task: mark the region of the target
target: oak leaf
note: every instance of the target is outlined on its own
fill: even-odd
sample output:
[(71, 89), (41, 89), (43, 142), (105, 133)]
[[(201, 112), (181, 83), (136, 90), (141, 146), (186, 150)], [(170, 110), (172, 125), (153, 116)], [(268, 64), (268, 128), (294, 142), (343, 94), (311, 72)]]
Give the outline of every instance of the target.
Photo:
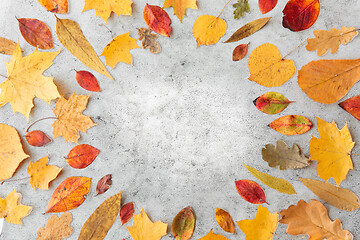
[(320, 10), (320, 0), (289, 0), (285, 7), (283, 11), (284, 16), (283, 17), (283, 27), (290, 29), (292, 31), (301, 31), (310, 28), (316, 21), (318, 17)]
[(33, 53), (25, 57), (22, 57), (22, 52), (20, 47), (18, 44), (11, 57), (10, 62), (6, 64), (8, 75), (8, 79), (0, 84), (0, 107), (9, 101), (14, 112), (20, 112), (29, 119), (29, 115), (31, 110), (34, 105), (32, 100), (36, 97), (41, 99), (49, 103), (60, 96), (52, 77), (46, 77), (41, 74), (52, 65), (55, 57), (59, 54), (60, 50), (57, 52), (40, 52), (36, 49)]
[(17, 224), (22, 224), (21, 219), (30, 214), (32, 207), (24, 205), (21, 205), (20, 200), (21, 202), (21, 194), (17, 193), (15, 188), (12, 192), (7, 195), (5, 199), (0, 198), (0, 218), (4, 218), (8, 223)]
[(143, 17), (145, 21), (145, 22), (149, 27), (151, 29), (161, 35), (168, 37), (170, 37), (171, 31), (172, 30), (170, 24), (171, 24), (171, 20), (168, 15), (166, 11), (165, 11), (160, 7), (159, 6), (146, 4), (143, 11)]
[(335, 221), (331, 221), (328, 215), (326, 208), (320, 202), (316, 200), (311, 200), (309, 204), (303, 200), (300, 200), (297, 205), (292, 205), (287, 209), (280, 212), (281, 220), (280, 218), (279, 222), (288, 225), (286, 232), (292, 235), (299, 235), (306, 234), (309, 236), (309, 240), (325, 239), (330, 240), (349, 240), (353, 239), (353, 238), (350, 232), (346, 230), (343, 230), (340, 222), (337, 218)]
[(303, 116), (297, 115), (289, 115), (278, 118), (268, 125), (270, 127), (276, 131), (277, 131), (282, 134), (287, 135), (292, 135), (303, 134), (307, 132), (311, 129), (313, 125), (309, 119)]
[(89, 91), (97, 92), (101, 92), (99, 84), (95, 76), (91, 73), (87, 71), (77, 71), (76, 74), (76, 79), (79, 85), (83, 88)]
[(235, 227), (234, 222), (230, 214), (226, 211), (222, 209), (218, 208), (216, 210), (216, 220), (220, 227), (225, 231), (231, 233), (235, 233)]
[(19, 18), (21, 19), (17, 19), (19, 23), (19, 28), (22, 35), (26, 41), (30, 44), (35, 47), (39, 47), (41, 49), (49, 49), (53, 48), (53, 40), (51, 32), (48, 26), (43, 22), (37, 19), (25, 18)]
[(175, 239), (176, 240), (188, 240), (192, 237), (195, 227), (196, 218), (192, 209), (190, 206), (188, 206), (180, 211), (175, 217), (172, 224), (172, 232)]
[(100, 151), (96, 148), (90, 145), (84, 144), (83, 144), (75, 146), (73, 149), (71, 149), (66, 159), (66, 162), (72, 167), (77, 169), (81, 169), (85, 168), (91, 164), (96, 158), (98, 155)]
[(32, 146), (41, 147), (46, 145), (52, 141), (44, 132), (37, 130), (29, 132), (25, 135), (25, 137), (28, 143)]
[(250, 6), (248, 2), (248, 0), (238, 0), (238, 2), (234, 4), (233, 5), (233, 6), (235, 9), (233, 13), (234, 13), (234, 19), (239, 19), (245, 15), (245, 12), (249, 13), (250, 11)]
[(223, 236), (218, 234), (214, 234), (212, 229), (211, 231), (210, 229), (210, 232), (205, 236), (197, 240), (229, 240), (229, 239)]
[(63, 14), (68, 12), (68, 0), (38, 0), (39, 3), (49, 11), (55, 13)]
[(48, 165), (48, 156), (47, 156), (33, 163), (31, 161), (27, 169), (27, 171), (30, 176), (30, 183), (33, 189), (36, 190), (36, 188), (47, 190), (49, 187), (49, 183), (57, 177), (60, 172), (61, 172), (62, 168), (58, 168), (57, 166), (52, 165)]
[(255, 99), (253, 102), (257, 109), (267, 114), (276, 114), (282, 112), (289, 104), (294, 102), (288, 100), (285, 96), (279, 93), (275, 92), (268, 92)]
[(139, 40), (142, 40), (142, 46), (144, 49), (149, 48), (150, 52), (156, 54), (160, 52), (161, 51), (161, 47), (159, 43), (155, 40), (158, 38), (158, 35), (150, 32), (153, 30), (145, 28), (141, 28), (139, 29), (138, 30)]
[(251, 220), (247, 220), (249, 219), (238, 221), (237, 223), (239, 227), (244, 233), (246, 236), (246, 240), (272, 240), (276, 229), (277, 228), (278, 216), (276, 212), (272, 214), (268, 210), (268, 209), (259, 205), (256, 215), (255, 219)]
[(256, 48), (250, 55), (248, 64), (250, 72), (249, 80), (257, 83), (263, 86), (268, 87), (277, 87), (282, 85), (290, 79), (295, 73), (295, 66), (292, 60), (283, 59), (278, 49), (274, 44), (266, 43)]
[(311, 159), (318, 162), (317, 170), (318, 176), (326, 181), (331, 178), (334, 178), (338, 186), (345, 179), (347, 174), (350, 169), (353, 169), (353, 164), (351, 158), (351, 151), (355, 144), (352, 140), (352, 138), (349, 130), (346, 124), (340, 131), (337, 127), (335, 122), (329, 123), (317, 117), (317, 125), (320, 137), (321, 138), (312, 137), (309, 150), (311, 157)]
[(238, 61), (242, 59), (246, 56), (248, 52), (248, 48), (249, 44), (241, 44), (237, 46), (233, 51), (233, 56), (232, 54), (233, 61)]
[(1, 54), (12, 55), (16, 48), (17, 44), (14, 42), (8, 39), (0, 37), (0, 52)]
[(80, 138), (79, 131), (86, 132), (90, 128), (96, 125), (89, 116), (82, 115), (82, 113), (86, 108), (88, 101), (89, 96), (77, 95), (74, 93), (67, 101), (64, 97), (60, 98), (56, 104), (56, 107), (53, 111), (57, 119), (52, 125), (54, 138), (61, 136), (68, 142), (73, 142), (77, 143), (79, 138)]
[(137, 44), (136, 39), (130, 37), (129, 32), (124, 34), (123, 34), (116, 37), (105, 47), (101, 56), (105, 56), (107, 64), (108, 65), (112, 68), (113, 68), (118, 64), (116, 63), (122, 62), (133, 65), (133, 61), (132, 56), (129, 51), (132, 49), (140, 48)]
[(120, 219), (123, 226), (125, 224), (133, 217), (134, 213), (134, 204), (133, 202), (129, 202), (121, 207), (120, 212)]
[(96, 195), (102, 194), (106, 192), (110, 187), (112, 184), (112, 174), (107, 174), (98, 181), (96, 189)]
[(21, 162), (30, 156), (25, 153), (23, 149), (21, 141), (18, 133), (16, 129), (8, 125), (0, 123), (0, 164), (1, 168), (0, 169), (0, 181), (11, 178), (15, 172)]
[(178, 18), (180, 21), (181, 23), (183, 19), (183, 18), (186, 14), (186, 10), (187, 8), (194, 9), (198, 9), (196, 0), (165, 0), (163, 7), (164, 8), (174, 7), (174, 13)]
[(238, 192), (243, 199), (249, 202), (254, 204), (258, 204), (267, 203), (265, 194), (262, 188), (256, 182), (249, 180), (237, 180), (236, 182), (235, 180), (235, 185)]
[(258, 5), (259, 3), (259, 8), (262, 14), (267, 14), (265, 13), (272, 11), (270, 10), (274, 9), (278, 2), (278, 0), (259, 0)]
[(100, 16), (106, 23), (112, 12), (116, 13), (118, 16), (121, 15), (132, 15), (132, 1), (130, 0), (105, 0), (107, 1), (99, 0), (85, 0), (85, 4), (84, 8), (81, 12), (87, 11), (91, 9), (94, 9), (97, 16)]
[(210, 15), (203, 15), (198, 17), (193, 26), (193, 35), (195, 38), (197, 42), (197, 47), (201, 46), (202, 45), (211, 45), (217, 43), (224, 34), (225, 34), (227, 26), (226, 22), (222, 19), (221, 18)]
[(130, 227), (126, 227), (128, 230), (133, 240), (160, 240), (167, 232), (167, 224), (163, 223), (160, 221), (153, 223), (149, 218), (143, 209), (142, 209), (140, 213), (134, 216), (134, 222), (132, 226)]
[(37, 237), (36, 240), (61, 240), (66, 238), (72, 234), (73, 230), (73, 228), (69, 225), (72, 221), (72, 214), (69, 212), (64, 212), (60, 217), (60, 218), (55, 215), (52, 215), (47, 222), (45, 227), (43, 228), (38, 229), (37, 233)]
[(360, 95), (358, 95), (339, 103), (339, 106), (356, 118), (356, 119), (360, 121)]

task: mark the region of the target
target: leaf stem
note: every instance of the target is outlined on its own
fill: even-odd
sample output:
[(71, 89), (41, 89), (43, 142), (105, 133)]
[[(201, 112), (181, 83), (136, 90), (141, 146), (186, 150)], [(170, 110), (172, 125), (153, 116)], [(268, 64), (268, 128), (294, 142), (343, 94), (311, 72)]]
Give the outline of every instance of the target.
[(56, 117), (45, 117), (47, 118), (43, 118), (36, 121), (31, 124), (30, 125), (26, 130), (27, 133), (31, 127), (38, 122), (43, 120), (52, 119), (59, 119)]
[(303, 42), (302, 42), (295, 48), (283, 57), (282, 56), (282, 60), (283, 60), (298, 48), (304, 44), (307, 40), (306, 38)]
[(1, 77), (7, 78), (9, 78), (5, 76), (1, 74), (0, 74)]
[(232, 0), (229, 0), (225, 5), (217, 17), (218, 19), (226, 7), (231, 1)]
[(99, 26), (102, 26), (106, 28), (110, 33), (112, 38), (114, 39), (115, 38), (113, 34), (113, 31), (108, 27), (104, 24), (99, 24)]
[(8, 182), (19, 181), (23, 180), (30, 179), (30, 177), (25, 177), (23, 178), (17, 179), (5, 180), (4, 179), (1, 183), (2, 186), (5, 182), (7, 183)]

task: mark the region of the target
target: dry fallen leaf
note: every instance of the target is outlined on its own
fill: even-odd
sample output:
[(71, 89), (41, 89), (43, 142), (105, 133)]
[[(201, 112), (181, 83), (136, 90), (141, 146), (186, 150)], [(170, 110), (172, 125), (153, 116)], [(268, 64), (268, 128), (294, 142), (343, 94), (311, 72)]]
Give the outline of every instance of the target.
[(183, 18), (186, 14), (186, 10), (187, 8), (194, 9), (198, 9), (196, 0), (165, 0), (163, 7), (164, 8), (174, 7), (174, 13), (178, 18), (180, 21), (181, 23), (183, 19)]
[(96, 189), (96, 195), (102, 194), (106, 192), (110, 187), (112, 184), (112, 174), (107, 174), (98, 181)]
[(11, 193), (9, 193), (5, 199), (0, 198), (0, 218), (4, 218), (8, 223), (17, 224), (22, 224), (21, 219), (30, 214), (32, 207), (24, 205), (21, 205), (20, 200), (21, 202), (21, 194), (17, 193), (15, 188)]
[(55, 215), (51, 216), (46, 224), (45, 228), (39, 228), (37, 232), (37, 236), (36, 240), (60, 240), (64, 239), (68, 237), (72, 234), (73, 230), (73, 228), (69, 225), (72, 221), (72, 214), (69, 212), (64, 212), (60, 217), (60, 218)]
[(358, 95), (339, 103), (339, 106), (356, 118), (356, 119), (360, 121), (360, 95)]
[(5, 38), (0, 37), (0, 54), (12, 55), (16, 48), (17, 44), (14, 42)]
[(53, 47), (53, 40), (51, 32), (49, 28), (45, 23), (41, 21), (36, 19), (26, 18), (19, 18), (21, 19), (17, 19), (19, 23), (19, 28), (22, 35), (26, 41), (30, 44), (35, 47), (39, 47), (41, 49), (52, 49)]
[(141, 28), (139, 29), (138, 30), (139, 40), (142, 40), (142, 46), (144, 49), (149, 48), (150, 52), (156, 54), (160, 52), (161, 51), (161, 47), (159, 43), (155, 40), (158, 38), (158, 35), (150, 32), (153, 30), (145, 28)]
[(234, 222), (230, 214), (226, 211), (222, 209), (218, 208), (216, 210), (216, 220), (220, 227), (225, 231), (231, 233), (235, 233), (235, 227)]
[(149, 27), (151, 29), (161, 35), (168, 37), (170, 37), (171, 31), (172, 30), (170, 26), (171, 22), (171, 20), (168, 15), (166, 11), (165, 11), (160, 7), (159, 6), (146, 4), (143, 11), (143, 17), (145, 21), (145, 22)]
[(68, 12), (68, 0), (38, 0), (39, 3), (49, 11), (55, 13), (63, 14)]
[(193, 29), (193, 35), (195, 38), (197, 42), (197, 47), (201, 46), (202, 45), (211, 45), (217, 43), (224, 34), (225, 34), (227, 26), (226, 22), (222, 19), (221, 18), (210, 15), (203, 15), (198, 17), (194, 24)]
[(97, 16), (100, 16), (106, 23), (112, 12), (116, 13), (118, 16), (121, 15), (132, 15), (132, 1), (130, 0), (105, 0), (107, 1), (101, 0), (85, 0), (85, 4), (84, 8), (82, 12), (92, 9), (94, 9)]
[(79, 138), (80, 138), (79, 131), (86, 132), (90, 128), (96, 125), (89, 116), (82, 115), (82, 113), (86, 108), (88, 101), (89, 96), (77, 95), (75, 93), (67, 100), (62, 97), (56, 102), (56, 107), (53, 111), (57, 119), (52, 125), (53, 129), (53, 134), (55, 139), (62, 135), (67, 142), (73, 142), (77, 143)]
[(229, 240), (229, 239), (223, 236), (218, 234), (214, 234), (213, 231), (212, 229), (207, 235), (197, 240)]
[(97, 92), (101, 92), (99, 84), (95, 76), (91, 73), (87, 71), (76, 71), (76, 79), (79, 85), (83, 88), (89, 91)]
[(267, 14), (265, 13), (272, 11), (270, 10), (274, 9), (278, 2), (278, 0), (259, 0), (258, 5), (259, 3), (259, 8), (262, 14)]
[(134, 204), (133, 202), (129, 202), (121, 207), (120, 212), (120, 219), (123, 226), (125, 224), (133, 217), (134, 213)]
[(292, 135), (303, 134), (307, 132), (311, 129), (313, 125), (309, 119), (303, 116), (297, 115), (289, 115), (278, 118), (271, 123), (268, 126), (282, 134), (287, 135)]
[(84, 144), (83, 144), (75, 146), (73, 149), (71, 149), (66, 159), (66, 162), (72, 167), (77, 169), (81, 169), (85, 168), (91, 164), (96, 158), (98, 155), (100, 151), (94, 147), (90, 145)]
[(282, 112), (289, 104), (294, 102), (288, 100), (285, 96), (279, 93), (275, 92), (268, 92), (255, 99), (253, 102), (257, 109), (267, 114), (276, 114)]
[(233, 56), (232, 54), (233, 61), (238, 61), (242, 59), (246, 56), (248, 52), (248, 48), (249, 44), (241, 44), (237, 46), (233, 51)]
[(248, 0), (238, 0), (237, 3), (233, 4), (233, 6), (235, 9), (233, 13), (234, 15), (234, 19), (239, 19), (245, 15), (245, 12), (249, 13), (250, 11), (250, 6), (248, 2)]
[(238, 192), (243, 199), (249, 202), (254, 204), (258, 204), (267, 203), (265, 194), (263, 190), (256, 182), (249, 180), (237, 180), (236, 182), (235, 180), (235, 185)]
[(28, 143), (32, 146), (41, 147), (46, 145), (52, 141), (44, 132), (37, 130), (29, 132), (25, 135), (25, 137)]
[(27, 171), (30, 176), (30, 183), (33, 189), (36, 190), (36, 188), (47, 190), (49, 187), (49, 183), (57, 177), (60, 172), (61, 172), (62, 168), (58, 168), (57, 166), (52, 165), (48, 165), (48, 156), (47, 156), (33, 163), (31, 161), (27, 169)]
[(176, 240), (188, 240), (192, 237), (195, 227), (196, 218), (192, 209), (190, 206), (188, 206), (180, 211), (175, 217), (172, 224), (172, 233), (175, 239)]

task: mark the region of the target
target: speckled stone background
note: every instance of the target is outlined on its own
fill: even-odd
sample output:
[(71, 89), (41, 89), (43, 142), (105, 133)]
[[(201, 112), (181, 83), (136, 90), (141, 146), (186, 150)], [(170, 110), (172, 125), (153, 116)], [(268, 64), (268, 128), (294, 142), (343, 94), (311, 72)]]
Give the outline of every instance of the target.
[[(281, 87), (269, 89), (247, 80), (249, 73), (246, 58), (239, 62), (233, 62), (231, 55), (237, 44), (251, 42), (249, 51), (266, 42), (276, 44), (283, 56), (311, 35), (313, 30), (345, 26), (360, 27), (359, 18), (360, 0), (322, 0), (320, 15), (316, 23), (310, 29), (296, 33), (282, 27), (282, 11), (287, 1), (280, 1), (275, 9), (266, 15), (260, 13), (256, 0), (249, 0), (252, 12), (239, 20), (234, 20), (230, 4), (221, 17), (229, 24), (226, 34), (217, 45), (196, 47), (196, 42), (192, 35), (192, 27), (197, 17), (204, 14), (218, 15), (226, 0), (198, 0), (199, 10), (188, 10), (182, 24), (173, 14), (173, 8), (166, 9), (171, 18), (173, 31), (170, 38), (158, 37), (163, 51), (155, 56), (147, 50), (139, 49), (130, 51), (134, 58), (134, 67), (120, 62), (111, 72), (115, 82), (92, 71), (99, 80), (103, 92), (92, 94), (85, 114), (89, 115), (98, 125), (82, 135), (79, 143), (91, 144), (101, 150), (100, 156), (87, 168), (82, 170), (73, 169), (66, 164), (64, 157), (75, 144), (67, 144), (61, 137), (44, 148), (33, 148), (23, 140), (25, 151), (32, 156), (20, 166), (13, 179), (27, 177), (26, 169), (30, 161), (49, 155), (51, 163), (64, 168), (58, 178), (51, 183), (50, 191), (33, 190), (27, 180), (6, 183), (0, 187), (0, 197), (4, 197), (15, 188), (23, 195), (22, 203), (33, 206), (32, 214), (23, 219), (23, 226), (5, 223), (0, 240), (35, 239), (37, 229), (45, 225), (51, 214), (43, 214), (54, 189), (68, 176), (86, 176), (92, 178), (92, 188), (84, 204), (72, 211), (74, 232), (69, 239), (77, 239), (82, 225), (95, 209), (107, 198), (123, 189), (123, 203), (135, 201), (137, 214), (142, 207), (154, 221), (161, 221), (171, 224), (173, 218), (183, 207), (192, 206), (197, 216), (196, 228), (193, 239), (198, 239), (206, 234), (213, 228), (215, 233), (222, 234), (232, 240), (246, 238), (238, 227), (235, 235), (227, 234), (216, 224), (215, 209), (219, 207), (230, 212), (235, 221), (255, 217), (257, 206), (246, 202), (238, 195), (234, 185), (236, 179), (256, 179), (241, 165), (244, 163), (277, 177), (285, 178), (293, 184), (298, 194), (289, 196), (263, 185), (270, 205), (268, 209), (272, 212), (279, 211), (303, 199), (307, 201), (318, 198), (298, 181), (299, 177), (318, 179), (315, 161), (307, 169), (282, 171), (270, 168), (261, 158), (261, 148), (266, 144), (282, 139), (290, 145), (297, 142), (307, 155), (311, 135), (318, 136), (315, 115), (327, 121), (335, 120), (341, 128), (347, 122), (355, 143), (354, 152), (359, 153), (360, 130), (358, 121), (335, 104), (327, 105), (314, 102), (303, 93), (297, 84), (297, 74)], [(56, 20), (53, 13), (47, 12), (36, 0), (0, 0), (0, 36), (19, 42), (26, 55), (35, 50), (21, 37), (15, 17), (37, 18), (48, 24), (54, 36), (55, 50), (62, 49), (53, 66), (44, 73), (48, 76), (53, 76), (61, 94), (68, 98), (74, 92), (78, 94), (91, 94), (76, 84), (74, 69), (89, 70), (60, 45), (55, 33)], [(78, 22), (87, 38), (99, 54), (112, 38), (102, 19), (95, 16), (94, 10), (81, 13), (85, 1), (70, 0), (69, 14), (59, 15), (60, 18), (69, 18)], [(275, 119), (288, 114), (301, 114), (313, 120), (314, 128), (307, 133), (299, 136), (283, 136), (266, 126)], [(146, 0), (135, 0), (133, 7), (133, 17), (112, 15), (107, 24), (115, 36), (130, 31), (130, 36), (137, 38), (137, 28), (146, 26), (141, 15)], [(272, 116), (261, 113), (253, 105), (252, 100), (269, 90), (284, 93), (290, 100), (297, 101), (280, 114)], [(264, 16), (273, 18), (266, 27), (252, 36), (237, 43), (226, 44), (222, 43), (237, 29), (246, 23)], [(356, 239), (360, 239), (360, 219), (359, 210), (352, 212), (341, 211), (325, 203), (332, 220), (339, 218), (345, 228), (351, 231)], [(14, 113), (8, 104), (0, 109), (0, 122), (14, 126), (23, 138), (28, 123), (23, 115)], [(360, 36), (350, 44), (339, 48), (339, 52), (332, 55), (328, 53), (322, 59), (360, 58)], [(341, 186), (360, 194), (359, 156), (354, 156), (353, 161), (355, 166)], [(297, 70), (310, 61), (320, 59), (315, 52), (308, 52), (303, 45), (287, 58), (294, 60)], [(51, 106), (37, 98), (29, 122), (53, 115), (54, 101)], [(107, 173), (113, 173), (113, 187), (103, 195), (95, 197), (96, 182)], [(105, 239), (131, 239), (126, 228), (121, 227), (119, 217)], [(39, 122), (33, 129), (41, 129), (52, 137), (52, 120)], [(360, 94), (360, 85), (356, 84), (344, 99)], [(278, 234), (285, 235), (285, 225), (279, 225)], [(162, 6), (164, 0), (153, 0), (148, 3)], [(7, 75), (3, 61), (0, 65), (0, 74)], [(1, 60), (8, 62), (11, 57), (1, 55)], [(173, 239), (170, 233), (162, 239)]]

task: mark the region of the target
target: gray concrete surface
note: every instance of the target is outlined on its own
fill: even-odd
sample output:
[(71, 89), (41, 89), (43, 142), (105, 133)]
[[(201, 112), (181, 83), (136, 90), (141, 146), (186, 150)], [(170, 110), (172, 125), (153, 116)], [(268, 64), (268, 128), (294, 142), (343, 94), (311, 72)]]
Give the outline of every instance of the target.
[[(67, 144), (61, 137), (43, 149), (31, 147), (24, 142), (24, 149), (32, 156), (20, 166), (13, 179), (27, 177), (26, 169), (30, 161), (35, 161), (49, 154), (51, 163), (65, 168), (59, 177), (51, 183), (50, 191), (33, 190), (28, 181), (10, 182), (0, 186), (0, 197), (4, 197), (15, 188), (23, 195), (22, 203), (33, 207), (32, 214), (23, 219), (23, 226), (5, 223), (0, 240), (35, 239), (37, 229), (45, 225), (51, 214), (43, 214), (54, 189), (68, 176), (87, 176), (93, 178), (91, 191), (83, 205), (72, 211), (74, 232), (69, 239), (76, 239), (84, 222), (105, 199), (123, 189), (123, 202), (135, 201), (137, 214), (142, 207), (155, 222), (159, 220), (171, 224), (173, 217), (184, 207), (191, 205), (196, 212), (197, 222), (193, 240), (206, 235), (213, 228), (215, 233), (223, 234), (230, 239), (246, 239), (238, 227), (236, 235), (225, 234), (217, 224), (215, 218), (215, 208), (222, 208), (230, 212), (235, 221), (254, 217), (257, 206), (245, 202), (237, 193), (234, 186), (234, 179), (254, 179), (242, 165), (244, 163), (277, 177), (285, 178), (293, 184), (298, 194), (289, 196), (278, 192), (263, 185), (270, 205), (269, 210), (273, 212), (282, 210), (302, 199), (318, 198), (298, 181), (299, 177), (318, 179), (315, 161), (306, 169), (291, 171), (282, 171), (270, 168), (261, 158), (261, 148), (266, 144), (282, 139), (289, 144), (298, 143), (307, 155), (311, 135), (318, 136), (315, 115), (327, 121), (335, 120), (341, 128), (347, 122), (355, 143), (360, 141), (359, 122), (335, 104), (327, 105), (314, 102), (303, 93), (297, 84), (297, 74), (281, 87), (269, 89), (247, 80), (248, 76), (247, 58), (239, 62), (233, 62), (231, 54), (237, 44), (250, 42), (250, 52), (256, 47), (267, 42), (276, 44), (283, 56), (311, 35), (313, 30), (345, 26), (360, 27), (358, 19), (360, 4), (359, 0), (323, 0), (319, 18), (313, 27), (305, 31), (296, 33), (282, 27), (282, 11), (287, 1), (279, 1), (278, 6), (270, 13), (262, 15), (258, 9), (256, 0), (249, 0), (252, 12), (239, 20), (234, 20), (230, 4), (221, 16), (229, 24), (226, 34), (217, 45), (196, 47), (196, 42), (192, 35), (192, 26), (197, 17), (204, 14), (217, 15), (227, 1), (199, 0), (199, 10), (188, 10), (182, 24), (173, 14), (173, 9), (166, 9), (172, 20), (172, 38), (158, 37), (163, 51), (158, 55), (153, 55), (147, 50), (138, 49), (130, 51), (134, 58), (134, 67), (120, 62), (111, 73), (115, 79), (114, 82), (92, 71), (99, 80), (103, 92), (92, 94), (85, 114), (89, 115), (98, 125), (82, 135), (79, 143), (91, 144), (101, 150), (100, 156), (87, 168), (82, 170), (73, 169), (66, 164), (64, 157), (75, 144)], [(53, 33), (56, 49), (63, 48), (53, 66), (44, 73), (48, 76), (53, 76), (61, 94), (68, 98), (73, 92), (80, 94), (91, 94), (77, 85), (73, 69), (90, 70), (60, 45), (55, 33), (55, 17), (34, 0), (0, 0), (0, 36), (19, 42), (26, 55), (35, 49), (24, 41), (18, 29), (17, 17), (37, 18), (47, 23)], [(58, 16), (78, 21), (85, 35), (99, 54), (111, 39), (111, 35), (105, 27), (98, 25), (105, 23), (93, 10), (81, 13), (85, 1), (70, 0), (70, 13)], [(275, 119), (288, 114), (300, 114), (310, 118), (315, 126), (310, 132), (299, 136), (283, 136), (266, 126)], [(135, 0), (133, 7), (133, 17), (112, 15), (107, 25), (116, 36), (130, 31), (130, 36), (137, 38), (137, 28), (146, 26), (141, 15), (146, 0)], [(279, 115), (270, 116), (260, 112), (251, 104), (255, 98), (270, 90), (279, 92), (295, 102)], [(233, 32), (244, 24), (264, 16), (273, 16), (270, 22), (263, 30), (238, 43), (222, 44)], [(341, 211), (325, 203), (332, 220), (339, 218), (345, 228), (351, 231), (356, 239), (360, 239), (360, 221), (359, 210), (352, 212)], [(23, 137), (28, 124), (25, 117), (19, 114), (14, 115), (9, 104), (0, 109), (0, 122), (14, 126)], [(350, 44), (341, 47), (338, 53), (324, 55), (323, 59), (359, 58), (360, 54), (360, 36)], [(355, 166), (341, 186), (360, 194), (359, 157), (355, 156), (353, 160)], [(287, 57), (294, 60), (297, 70), (312, 60), (320, 59), (315, 52), (308, 52), (303, 46)], [(36, 98), (30, 121), (53, 115), (54, 102), (50, 105)], [(113, 185), (109, 191), (100, 196), (94, 197), (97, 180), (109, 173), (113, 173)], [(105, 239), (131, 239), (127, 231), (117, 220)], [(34, 128), (43, 130), (52, 137), (51, 121), (43, 121)], [(360, 85), (356, 84), (344, 99), (360, 94)], [(280, 225), (276, 233), (284, 235), (286, 225)], [(1, 62), (0, 73), (6, 75), (5, 63)], [(152, 0), (150, 4), (163, 5), (163, 0)], [(1, 55), (1, 60), (8, 62), (10, 57)], [(162, 239), (173, 239), (170, 233)], [(358, 143), (353, 152), (359, 152)]]

